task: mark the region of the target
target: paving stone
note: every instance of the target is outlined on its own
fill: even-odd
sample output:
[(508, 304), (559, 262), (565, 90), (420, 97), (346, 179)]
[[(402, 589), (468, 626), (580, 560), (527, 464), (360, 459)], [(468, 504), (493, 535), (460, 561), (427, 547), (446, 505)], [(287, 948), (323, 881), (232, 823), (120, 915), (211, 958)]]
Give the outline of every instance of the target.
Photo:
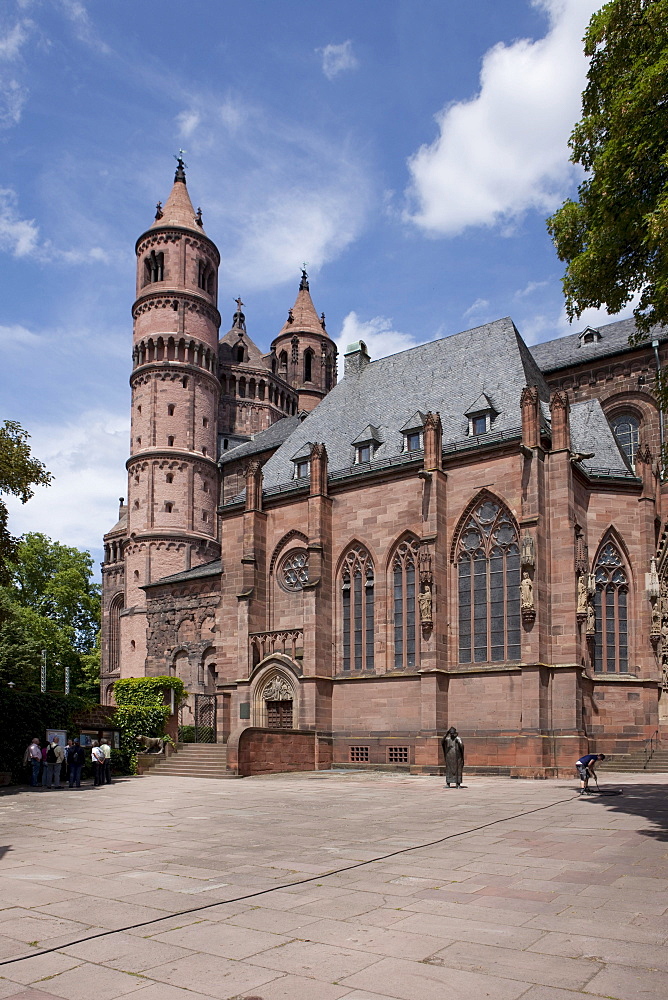
[(393, 927), (397, 933), (408, 932), (412, 934), (429, 935), (436, 938), (495, 945), (521, 950), (532, 945), (545, 935), (541, 930), (502, 924), (498, 925), (472, 920), (457, 916), (446, 916), (435, 914), (412, 914), (401, 921)]
[(396, 959), (384, 959), (363, 971), (349, 976), (340, 983), (368, 991), (380, 991), (399, 1000), (441, 1000), (445, 997), (455, 997), (459, 1000), (479, 1000), (486, 996), (499, 1000), (515, 1000), (525, 992), (529, 984), (495, 977)]
[(624, 965), (653, 970), (661, 970), (668, 973), (668, 953), (665, 949), (649, 944), (574, 934), (548, 933), (528, 950), (544, 954), (581, 958), (614, 965)]
[(37, 954), (27, 959), (4, 966), (0, 969), (0, 973), (9, 980), (26, 985), (34, 983), (47, 977), (51, 977), (80, 965), (81, 961), (76, 958), (67, 956), (56, 952), (41, 955)]
[(275, 971), (233, 961), (218, 956), (199, 953), (146, 970), (144, 975), (150, 979), (202, 993), (218, 1000), (226, 1000), (244, 992), (250, 992), (277, 978)]
[(144, 980), (104, 967), (85, 963), (48, 979), (48, 983), (44, 987), (52, 994), (65, 1000), (90, 1000), (92, 995), (97, 1000), (110, 1000), (133, 992), (145, 984)]
[(568, 958), (551, 958), (547, 955), (467, 942), (456, 942), (430, 958), (432, 964), (441, 964), (444, 968), (461, 969), (469, 971), (483, 971), (489, 974), (544, 985), (562, 986), (571, 989), (581, 989), (601, 967), (593, 962)]
[(328, 982), (335, 982), (378, 961), (377, 954), (367, 954), (344, 947), (303, 941), (292, 941), (280, 947), (254, 955), (247, 961), (251, 964)]
[(231, 959), (243, 959), (255, 954), (287, 943), (291, 938), (282, 935), (255, 930), (237, 926), (228, 922), (202, 922), (180, 929), (153, 936), (153, 940)]
[(632, 967), (625, 967), (616, 965), (608, 967), (597, 974), (587, 985), (585, 992), (617, 1000), (665, 1000), (667, 989), (667, 981), (665, 972), (649, 971)]

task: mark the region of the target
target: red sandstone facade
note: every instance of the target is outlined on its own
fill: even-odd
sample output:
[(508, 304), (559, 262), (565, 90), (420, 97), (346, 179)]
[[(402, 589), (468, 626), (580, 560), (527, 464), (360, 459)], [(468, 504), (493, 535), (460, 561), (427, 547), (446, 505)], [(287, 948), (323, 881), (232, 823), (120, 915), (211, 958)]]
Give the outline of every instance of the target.
[[(134, 313), (133, 419), (128, 494), (118, 524), (105, 538), (102, 698), (110, 702), (115, 677), (178, 673), (190, 692), (216, 695), (218, 739), (228, 740), (241, 770), (274, 754), (287, 769), (334, 764), (401, 766), (432, 772), (442, 767), (441, 737), (453, 723), (465, 740), (468, 765), (493, 772), (535, 775), (567, 774), (583, 751), (625, 752), (639, 745), (665, 722), (668, 683), (663, 669), (662, 630), (668, 637), (668, 594), (659, 578), (667, 558), (660, 459), (663, 430), (652, 391), (658, 359), (665, 364), (667, 345), (604, 348), (583, 338), (582, 352), (567, 363), (535, 354), (549, 386), (537, 370), (516, 393), (517, 424), (494, 434), (495, 400), (467, 413), (469, 438), (444, 442), (440, 413), (417, 400), (418, 425), (404, 425), (405, 451), (386, 461), (373, 461), (391, 432), (373, 425), (351, 443), (349, 466), (330, 468), (327, 432), (300, 449), (269, 435), (299, 425), (305, 410), (304, 437), (336, 380), (336, 352), (311, 301), (305, 273), (294, 308), (266, 356), (248, 338), (240, 300), (231, 331), (219, 342), (216, 300), (218, 255), (188, 197), (181, 165), (163, 213), (137, 243), (138, 283)], [(634, 468), (616, 456), (608, 468), (573, 441), (589, 441), (600, 410), (599, 400)], [(345, 381), (363, 375), (369, 359), (360, 345), (347, 358)], [(616, 446), (608, 424), (592, 446), (609, 456)], [(284, 452), (296, 471), (277, 482), (276, 463)]]

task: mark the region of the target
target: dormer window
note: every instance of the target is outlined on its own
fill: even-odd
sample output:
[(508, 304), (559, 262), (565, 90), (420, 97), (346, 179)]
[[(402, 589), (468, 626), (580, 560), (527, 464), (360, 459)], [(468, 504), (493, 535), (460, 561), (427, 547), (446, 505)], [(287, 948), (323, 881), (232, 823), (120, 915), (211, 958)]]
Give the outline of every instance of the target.
[(483, 392), (467, 410), (465, 414), (468, 420), (468, 436), (479, 436), (489, 432), (492, 428), (492, 424), (498, 413), (489, 397)]
[(354, 439), (352, 443), (355, 448), (355, 464), (362, 464), (370, 462), (373, 458), (376, 450), (383, 442), (378, 428), (372, 425), (367, 425), (361, 433)]
[(292, 458), (294, 470), (294, 479), (299, 480), (308, 479), (310, 472), (310, 459), (311, 451), (313, 446), (312, 442), (305, 442), (303, 445)]
[(420, 411), (416, 411), (416, 413), (405, 423), (401, 429), (404, 439), (403, 451), (407, 452), (420, 451), (423, 447), (423, 430), (425, 415)]
[(602, 338), (601, 332), (595, 328), (589, 326), (579, 335), (580, 345), (589, 344), (593, 344), (599, 342)]

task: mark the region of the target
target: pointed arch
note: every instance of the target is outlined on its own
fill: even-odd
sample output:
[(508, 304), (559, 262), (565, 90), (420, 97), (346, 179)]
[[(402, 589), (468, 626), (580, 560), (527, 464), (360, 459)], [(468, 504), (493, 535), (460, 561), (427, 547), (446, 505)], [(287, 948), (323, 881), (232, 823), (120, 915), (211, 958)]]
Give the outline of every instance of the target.
[(299, 682), (295, 675), (277, 660), (263, 666), (254, 677), (251, 687), (251, 696), (253, 708), (253, 725), (265, 728), (299, 728)]
[(120, 592), (113, 596), (110, 602), (108, 611), (109, 619), (108, 669), (108, 673), (117, 673), (120, 669), (121, 652), (120, 645), (120, 621), (121, 613), (124, 608), (124, 594)]
[(482, 488), (473, 495), (464, 508), (458, 519), (453, 533), (450, 554), (451, 563), (455, 563), (457, 559), (457, 547), (459, 538), (468, 519), (474, 510), (488, 500), (494, 503), (500, 503), (509, 513), (514, 520), (514, 515), (510, 506), (502, 497), (487, 488)]
[(595, 579), (594, 606), (595, 613), (594, 668), (595, 673), (628, 673), (628, 658), (629, 636), (631, 577), (627, 553), (618, 532), (611, 527), (602, 537), (594, 559), (592, 571)]
[(305, 546), (308, 544), (308, 538), (304, 533), (296, 529), (292, 529), (283, 536), (274, 548), (270, 562), (270, 575), (274, 572), (277, 560), (285, 548), (290, 544), (301, 544)]
[(343, 671), (358, 670), (374, 671), (374, 653), (375, 575), (374, 562), (368, 548), (361, 543), (355, 541), (350, 544), (344, 552), (340, 561), (338, 574), (340, 602), (342, 648), (341, 653), (341, 663)]
[(397, 540), (391, 550), (388, 566), (388, 590), (392, 595), (392, 613), (394, 656), (393, 666), (395, 670), (403, 670), (415, 667), (419, 661), (419, 634), (417, 608), (417, 599), (419, 584), (419, 539), (411, 532), (404, 532)]
[(453, 540), (452, 556), (458, 573), (458, 626), (460, 663), (518, 661), (521, 656), (520, 607), (520, 562), (518, 526), (509, 508), (499, 497), (487, 490), (482, 490), (469, 503), (460, 519)]

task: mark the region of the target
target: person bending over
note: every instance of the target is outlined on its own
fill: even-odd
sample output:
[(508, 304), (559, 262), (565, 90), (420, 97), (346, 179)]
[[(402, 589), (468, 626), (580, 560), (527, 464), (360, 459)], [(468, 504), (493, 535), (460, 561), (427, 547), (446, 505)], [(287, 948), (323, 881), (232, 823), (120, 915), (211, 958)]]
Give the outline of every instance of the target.
[(587, 754), (582, 756), (576, 763), (576, 769), (581, 781), (580, 790), (581, 795), (589, 792), (588, 783), (590, 778), (595, 776), (595, 769), (596, 765), (599, 760), (605, 760), (605, 754)]

